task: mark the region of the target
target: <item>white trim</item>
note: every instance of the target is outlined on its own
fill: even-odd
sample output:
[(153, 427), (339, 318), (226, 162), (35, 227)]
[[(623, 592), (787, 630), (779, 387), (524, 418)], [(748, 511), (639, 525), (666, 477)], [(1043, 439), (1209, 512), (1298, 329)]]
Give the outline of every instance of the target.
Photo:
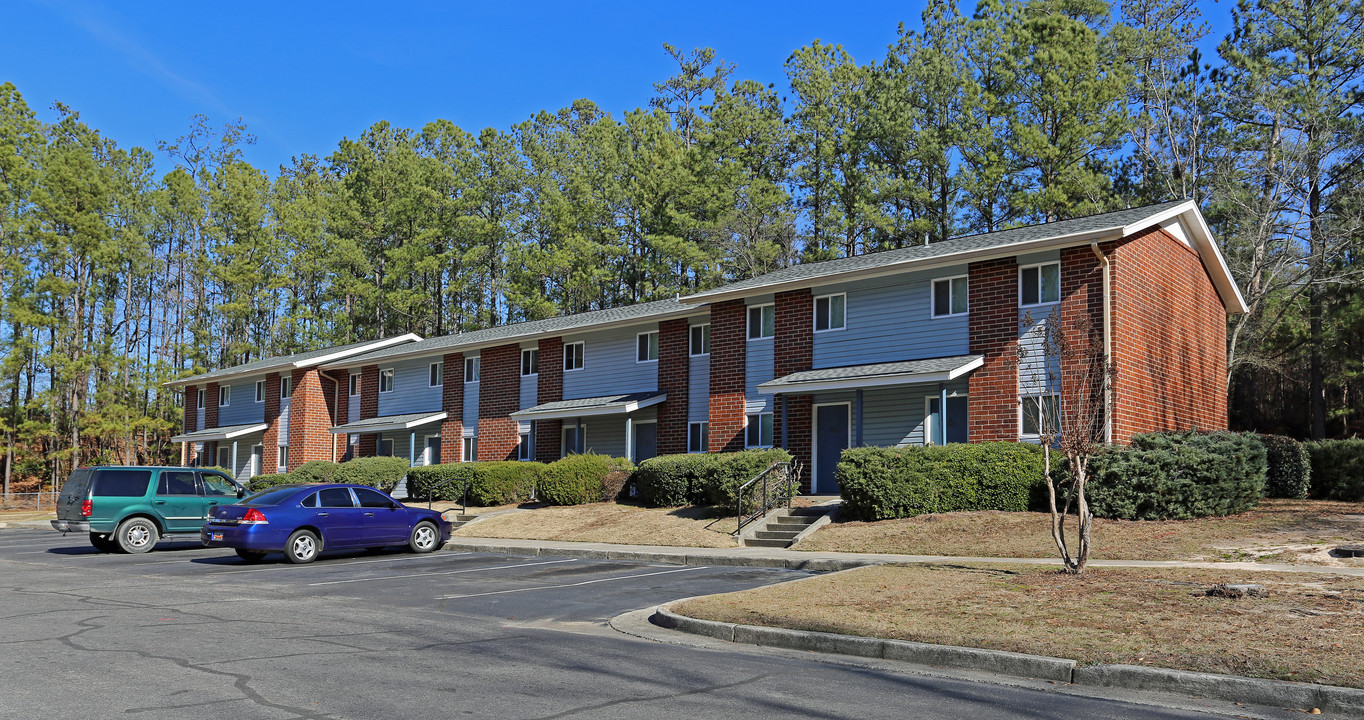
[(429, 434), (424, 436), (424, 441), (422, 447), (422, 453), (421, 457), (423, 466), (432, 466), (430, 452), (430, 441), (434, 438), (438, 440), (441, 440), (441, 435), (438, 433), (433, 435)]
[(255, 382), (255, 398), (254, 403), (264, 403), (266, 392), (266, 380), (259, 380)]
[[(689, 325), (688, 336), (688, 357), (707, 357), (711, 354), (709, 348), (710, 342), (709, 338), (710, 334), (711, 323), (708, 322), (695, 325)], [(703, 352), (693, 352), (692, 343), (692, 332), (701, 328)]]
[[(443, 387), (444, 383), (444, 362), (442, 360), (434, 362), (428, 364), (428, 388), (439, 387)], [(441, 369), (440, 374), (441, 383), (437, 384), (433, 384), (430, 382), (433, 371), (438, 365)]]
[(518, 420), (553, 419), (570, 419), (581, 417), (626, 414), (664, 402), (667, 398), (666, 393), (659, 393), (657, 396), (638, 401), (617, 405), (580, 408), (567, 408), (552, 410), (543, 410), (537, 411), (533, 408), (510, 413), (507, 417)]
[[(520, 369), (520, 377), (538, 377), (539, 353), (538, 347), (536, 348), (521, 348), (519, 371)], [(534, 357), (533, 365), (534, 367), (532, 372), (527, 372), (527, 357)]]
[(340, 352), (304, 361), (293, 362), (291, 367), (300, 368), (312, 366), (323, 365), (336, 360), (377, 351), (395, 345), (421, 341), (422, 337), (414, 333), (409, 333), (395, 337), (378, 340), (373, 343), (360, 348)]
[[(812, 332), (817, 333), (825, 333), (845, 330), (847, 326), (847, 292), (841, 292), (816, 296), (812, 298)], [(842, 326), (832, 327), (832, 300), (836, 297), (843, 297)], [(819, 313), (818, 308), (820, 300), (828, 300), (829, 318), (830, 327), (820, 330), (818, 326)]]
[[(635, 360), (636, 364), (658, 363), (658, 354), (661, 354), (660, 334), (658, 330), (638, 332), (636, 336)], [(647, 359), (640, 360), (640, 338), (651, 335), (656, 337), (645, 345), (647, 351), (653, 351), (654, 357)]]
[[(760, 411), (755, 413), (745, 413), (745, 420), (744, 430), (745, 438), (745, 449), (751, 449), (759, 448), (764, 449), (774, 447), (776, 438), (775, 415), (774, 411)], [(762, 442), (761, 433), (762, 417), (767, 416), (772, 418), (770, 431), (771, 429), (772, 435), (771, 442), (764, 444)], [(750, 444), (748, 435), (750, 427), (749, 418), (754, 416), (758, 416), (758, 444)]]
[[(563, 343), (564, 353), (564, 366), (563, 373), (583, 371), (585, 365), (585, 340)], [(573, 359), (579, 362), (576, 367), (568, 368), (570, 349), (577, 346), (581, 349), (573, 353)]]
[(230, 407), (231, 385), (223, 385), (219, 384), (219, 390), (218, 407)]
[(1056, 397), (1057, 412), (1059, 412), (1060, 400), (1060, 394), (1057, 392), (1041, 392), (1043, 393), (1020, 394), (1018, 404), (1018, 426), (1017, 424), (1019, 438), (1023, 441), (1031, 441), (1035, 442), (1040, 441), (1041, 433), (1029, 433), (1024, 430), (1024, 406), (1026, 401), (1032, 399), (1039, 399), (1049, 397)]
[(369, 434), (397, 430), (408, 430), (428, 423), (446, 419), (449, 414), (443, 411), (419, 417), (410, 421), (367, 425), (356, 427), (351, 423), (331, 427), (328, 431), (332, 434)]
[(828, 406), (843, 406), (847, 408), (847, 438), (845, 449), (852, 447), (853, 420), (852, 413), (852, 402), (848, 401), (811, 404), (811, 447), (812, 453), (811, 494), (818, 494), (820, 490), (818, 472), (819, 468), (818, 417), (818, 408)]
[[(704, 421), (689, 421), (687, 425), (687, 454), (703, 454), (709, 452), (708, 444), (709, 436), (709, 420)], [(691, 444), (691, 431), (693, 426), (702, 426), (703, 424), (705, 428), (701, 435), (701, 439), (706, 446), (699, 450), (693, 450)]]
[[(930, 296), (930, 319), (942, 319), (969, 315), (970, 306), (969, 295), (969, 275), (965, 274), (933, 278), (929, 283)], [(967, 279), (967, 308), (959, 312), (953, 312), (950, 306), (952, 297), (951, 282), (958, 279)], [(941, 315), (936, 314), (936, 283), (944, 281), (949, 282), (949, 312)]]
[[(357, 397), (361, 395), (362, 387), (362, 373), (348, 373), (348, 397)], [(351, 390), (353, 387), (353, 393)]]
[(332, 366), (323, 369), (344, 369), (350, 367), (335, 361), (345, 358), (377, 351), (398, 344), (419, 341), (423, 339), (414, 333), (409, 333), (404, 335), (378, 340), (363, 346), (310, 359), (288, 362), (257, 368), (247, 371), (216, 375), (203, 374), (163, 383), (165, 387), (181, 387), (193, 384), (230, 380), (287, 369), (295, 369), (333, 363)]
[(196, 388), (196, 404), (194, 409), (197, 411), (201, 411), (205, 409), (206, 403), (206, 388)]
[[(1062, 290), (1061, 265), (1060, 260), (1017, 266), (1017, 286), (1018, 308), (1044, 307), (1059, 304), (1062, 299)], [(1053, 265), (1057, 267), (1057, 299), (1053, 301), (1042, 300), (1043, 294), (1043, 286), (1041, 268)], [(1023, 298), (1023, 289), (1022, 282), (1024, 270), (1036, 269), (1038, 278), (1038, 295), (1039, 301), (1035, 303), (1024, 303)]]
[[(480, 382), (481, 377), (481, 356), (464, 357), (464, 383), (468, 384)], [(475, 371), (471, 380), (469, 371), (470, 363), (474, 363)]]
[[(776, 332), (775, 303), (760, 303), (745, 306), (746, 328), (745, 326), (746, 337), (746, 341), (751, 342), (774, 339)], [(773, 318), (773, 335), (760, 335), (756, 337), (752, 335), (752, 319), (751, 314), (754, 309), (761, 310), (770, 307), (772, 308)], [(760, 312), (758, 326), (759, 333), (762, 333), (762, 316)]]
[(292, 376), (280, 376), (280, 399), (283, 400), (291, 399), (292, 389)]
[(1205, 267), (1210, 265), (1218, 271), (1208, 273), (1218, 291), (1229, 314), (1246, 314), (1248, 310), (1244, 297), (1234, 279), (1204, 217), (1193, 200), (1189, 200), (1168, 210), (1122, 228), (1124, 236), (1138, 232), (1152, 226), (1161, 224), (1170, 219), (1178, 217), (1190, 232), (1188, 238), (1204, 263)]
[[(396, 375), (395, 368), (392, 367), (378, 370), (378, 392), (380, 394), (393, 392), (396, 382)], [(388, 389), (384, 389), (384, 381), (385, 373), (388, 373), (389, 380)]]
[[(236, 438), (256, 432), (262, 432), (269, 428), (266, 423), (241, 426), (237, 429), (205, 435), (200, 435), (206, 431), (199, 431), (175, 436), (170, 439), (171, 442), (192, 442), (196, 443), (215, 442)], [(221, 428), (213, 428), (212, 430)]]
[(984, 357), (971, 360), (953, 370), (928, 373), (910, 373), (892, 374), (858, 378), (836, 379), (775, 385), (775, 380), (757, 385), (756, 389), (763, 394), (805, 394), (821, 391), (863, 388), (950, 381), (962, 376), (984, 365)]
[(276, 468), (278, 472), (287, 472), (288, 462), (288, 444), (281, 445), (277, 445), (277, 457)]

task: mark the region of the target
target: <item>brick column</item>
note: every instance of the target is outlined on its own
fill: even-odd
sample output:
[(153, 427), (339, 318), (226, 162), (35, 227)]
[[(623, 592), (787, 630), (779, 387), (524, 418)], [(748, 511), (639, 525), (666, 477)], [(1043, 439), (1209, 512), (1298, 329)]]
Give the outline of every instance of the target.
[[(813, 369), (813, 296), (809, 288), (775, 294), (774, 378), (794, 373)], [(812, 395), (790, 395), (786, 402), (789, 418), (785, 418), (788, 441), (787, 449), (802, 466), (801, 481), (803, 492), (810, 492), (813, 468), (812, 401)], [(778, 398), (774, 414), (774, 442), (779, 445), (783, 420), (781, 402)]]
[[(377, 365), (369, 365), (361, 368), (360, 419), (366, 419), (378, 416), (378, 374), (379, 370)], [(378, 434), (363, 434), (359, 436), (356, 455), (360, 457), (371, 457), (377, 454)]]
[(517, 422), (507, 416), (519, 409), (521, 348), (517, 343), (482, 350), (481, 355), (480, 388), (479, 397), (478, 460), (515, 460), (519, 438)]
[(969, 379), (968, 418), (968, 441), (973, 442), (996, 441), (1017, 441), (1019, 437), (1017, 343), (1019, 335), (1018, 288), (1018, 268), (1016, 258), (1010, 258), (972, 263), (969, 267), (969, 323), (970, 353), (984, 355), (984, 365), (973, 372)]
[[(334, 382), (339, 384), (339, 392), (336, 397), (335, 424), (340, 425), (349, 422), (349, 372), (344, 370), (334, 371), (330, 371), (340, 375), (340, 380), (333, 379)], [(339, 460), (344, 457), (347, 450), (348, 437), (344, 434), (331, 435), (331, 441), (335, 457)]]
[[(189, 385), (184, 388), (182, 431), (185, 435), (197, 431), (197, 386)], [(189, 465), (193, 465), (196, 457), (195, 443), (185, 443), (185, 462)]]
[(443, 367), (442, 410), (447, 413), (447, 418), (441, 422), (441, 464), (465, 461), (461, 456), (462, 450), (464, 398), (464, 362), (462, 353), (450, 353), (443, 356)]
[(206, 385), (205, 400), (205, 429), (215, 428), (219, 426), (218, 420), (219, 414), (219, 384), (216, 382), (211, 382)]
[(332, 440), (328, 429), (333, 425), (335, 384), (330, 377), (323, 377), (317, 368), (293, 370), (292, 379), (292, 394), (289, 421), (289, 447), (288, 470), (292, 471), (305, 462), (319, 460), (332, 461)]
[(711, 347), (709, 389), (709, 452), (726, 452), (743, 450), (744, 445), (744, 428), (746, 365), (746, 307), (743, 299), (711, 304)]
[[(563, 400), (563, 381), (564, 359), (562, 337), (544, 338), (539, 341), (539, 368), (536, 404), (542, 404)], [(560, 448), (562, 420), (538, 420), (535, 424), (535, 459), (541, 462), (552, 462), (560, 458)]]
[(662, 321), (659, 325), (659, 356), (657, 388), (667, 394), (667, 399), (657, 407), (657, 450), (660, 455), (685, 453), (687, 449), (690, 361), (690, 324), (687, 318)]
[(264, 409), (263, 422), (267, 425), (262, 442), (262, 451), (261, 472), (265, 474), (274, 473), (278, 466), (278, 449), (280, 430), (280, 378), (279, 373), (270, 373), (266, 375), (264, 394)]

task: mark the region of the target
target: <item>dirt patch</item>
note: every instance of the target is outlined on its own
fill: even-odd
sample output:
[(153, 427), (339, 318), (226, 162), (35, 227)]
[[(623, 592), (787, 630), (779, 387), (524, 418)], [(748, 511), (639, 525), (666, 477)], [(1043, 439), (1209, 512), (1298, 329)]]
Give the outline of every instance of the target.
[[(1144, 560), (1254, 561), (1344, 566), (1363, 565), (1355, 559), (1335, 558), (1328, 551), (1337, 545), (1364, 540), (1364, 517), (1360, 503), (1298, 500), (1265, 500), (1254, 510), (1238, 515), (1182, 521), (1125, 521), (1096, 519), (1093, 534), (1093, 557), (1109, 559)], [(1057, 554), (1049, 533), (1049, 516), (1044, 513), (982, 511), (923, 515), (913, 518), (872, 522), (834, 522), (818, 530), (795, 547), (799, 550), (967, 556), (1050, 558)]]
[(1052, 569), (1013, 565), (914, 565), (864, 568), (748, 591), (692, 600), (673, 608), (686, 615), (720, 621), (1003, 650), (1076, 659), (1083, 663), (1120, 663), (1364, 687), (1364, 579), (1291, 573), (1254, 573), (1252, 581), (1268, 588), (1269, 598), (1232, 600), (1204, 594), (1213, 584), (1246, 582), (1246, 574), (1220, 570), (1092, 568), (1077, 578)]
[(455, 532), (455, 536), (630, 544), (641, 544), (680, 547), (736, 547), (737, 543), (728, 533), (733, 530), (733, 518), (716, 517), (706, 508), (653, 509), (614, 503), (596, 503), (569, 507), (543, 507), (491, 517)]

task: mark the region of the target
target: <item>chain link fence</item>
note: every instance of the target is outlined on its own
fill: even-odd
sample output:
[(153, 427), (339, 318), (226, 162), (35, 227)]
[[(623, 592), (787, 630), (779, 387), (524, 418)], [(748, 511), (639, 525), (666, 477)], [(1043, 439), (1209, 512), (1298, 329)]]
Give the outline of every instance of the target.
[(7, 495), (0, 495), (0, 510), (15, 511), (54, 511), (59, 493), (56, 489), (41, 492), (19, 493), (11, 493)]

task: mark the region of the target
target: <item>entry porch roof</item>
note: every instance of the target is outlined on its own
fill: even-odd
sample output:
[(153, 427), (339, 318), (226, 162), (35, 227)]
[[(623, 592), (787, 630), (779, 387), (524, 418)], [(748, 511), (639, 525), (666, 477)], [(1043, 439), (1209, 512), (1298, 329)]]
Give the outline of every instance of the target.
[(632, 393), (567, 400), (546, 403), (509, 414), (513, 418), (518, 420), (559, 419), (569, 419), (588, 416), (627, 414), (665, 401), (668, 397), (664, 391), (647, 391)]
[(266, 430), (269, 426), (263, 422), (255, 424), (250, 424), (216, 427), (178, 435), (171, 438), (171, 442), (207, 442), (227, 440)]
[(328, 430), (332, 434), (367, 434), (387, 431), (411, 429), (426, 424), (443, 420), (448, 417), (448, 412), (441, 411), (392, 415), (365, 419), (332, 427)]
[(781, 394), (805, 394), (818, 391), (827, 391), (949, 381), (961, 377), (983, 365), (983, 355), (963, 355), (917, 360), (827, 368), (797, 372), (757, 385), (757, 390), (762, 393)]

